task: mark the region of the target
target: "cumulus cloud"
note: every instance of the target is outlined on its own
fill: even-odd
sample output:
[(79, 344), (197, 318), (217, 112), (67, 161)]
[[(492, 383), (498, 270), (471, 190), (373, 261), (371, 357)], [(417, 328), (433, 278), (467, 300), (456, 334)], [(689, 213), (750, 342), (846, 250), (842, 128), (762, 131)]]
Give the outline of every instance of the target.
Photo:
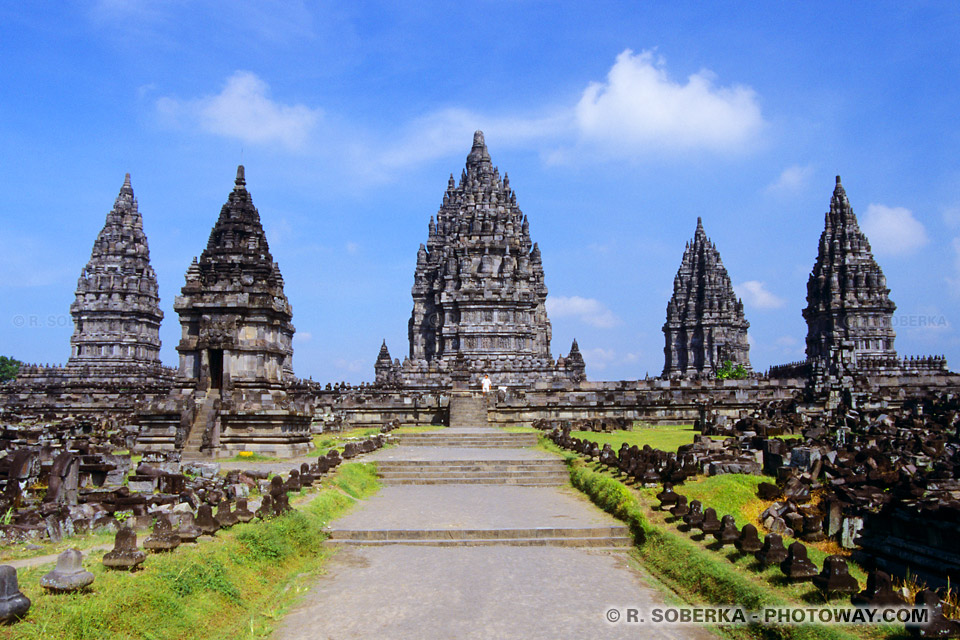
[(605, 369), (616, 360), (616, 354), (614, 350), (597, 347), (584, 350), (582, 352), (585, 362), (590, 369), (599, 371)]
[(289, 149), (297, 149), (305, 143), (322, 115), (322, 111), (300, 104), (286, 105), (271, 99), (269, 86), (255, 74), (247, 71), (237, 71), (227, 81), (221, 92), (215, 95), (184, 101), (169, 97), (162, 97), (157, 102), (158, 112), (169, 121), (194, 126), (205, 132), (239, 140), (251, 144), (279, 144)]
[(951, 245), (954, 255), (953, 276), (946, 276), (945, 279), (948, 285), (948, 289), (954, 297), (960, 297), (960, 237), (956, 237), (952, 240)]
[(350, 360), (343, 358), (339, 358), (334, 361), (335, 367), (340, 370), (355, 374), (358, 373), (362, 373), (371, 369), (372, 365), (367, 360), (359, 359)]
[(636, 54), (628, 49), (618, 55), (604, 82), (593, 82), (587, 87), (575, 109), (576, 123), (583, 138), (610, 148), (626, 151), (641, 151), (651, 146), (661, 149), (704, 149), (716, 151), (740, 150), (756, 138), (764, 124), (755, 92), (749, 87), (737, 85), (727, 87), (715, 86), (713, 72), (702, 70), (688, 77), (685, 84), (669, 78), (664, 59), (647, 50)]
[(912, 253), (928, 243), (929, 239), (923, 224), (915, 218), (911, 211), (902, 207), (890, 207), (879, 204), (869, 204), (861, 222), (861, 227), (866, 234), (875, 253), (879, 255), (888, 255), (892, 256), (905, 255)]
[(499, 116), (485, 114), (462, 108), (445, 108), (412, 120), (386, 141), (377, 141), (366, 148), (360, 148), (364, 152), (373, 152), (378, 163), (389, 169), (432, 160), (454, 154), (464, 154), (464, 144), (469, 144), (474, 131), (479, 129), (495, 136), (499, 141), (498, 148), (508, 145), (521, 145), (551, 137), (569, 128), (572, 117), (563, 110), (555, 110), (551, 113), (534, 116), (511, 115)]
[(767, 192), (793, 192), (798, 190), (805, 186), (813, 171), (813, 166), (808, 166), (792, 165), (783, 170), (777, 180), (767, 187)]
[(600, 301), (592, 298), (584, 298), (577, 296), (566, 297), (562, 296), (547, 297), (546, 306), (548, 315), (555, 317), (574, 317), (588, 325), (603, 329), (611, 328), (620, 324), (620, 319)]
[(312, 333), (303, 331), (299, 331), (294, 334), (294, 340), (301, 342), (307, 342), (313, 339)]
[(955, 206), (946, 208), (943, 211), (943, 220), (946, 225), (952, 228), (960, 227), (960, 206)]
[(771, 309), (783, 307), (786, 301), (767, 290), (765, 282), (753, 280), (751, 281), (746, 281), (734, 287), (737, 292), (747, 305), (761, 309)]

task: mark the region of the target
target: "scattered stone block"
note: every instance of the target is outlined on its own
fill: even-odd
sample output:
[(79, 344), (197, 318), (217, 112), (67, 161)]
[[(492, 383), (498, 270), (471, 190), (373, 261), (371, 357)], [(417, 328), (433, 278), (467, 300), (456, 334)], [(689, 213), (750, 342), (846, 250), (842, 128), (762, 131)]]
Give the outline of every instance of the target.
[(46, 589), (56, 592), (71, 592), (79, 590), (92, 584), (95, 576), (90, 572), (83, 569), (82, 563), (83, 555), (78, 549), (67, 549), (58, 556), (56, 566), (52, 571), (41, 577), (40, 585)]

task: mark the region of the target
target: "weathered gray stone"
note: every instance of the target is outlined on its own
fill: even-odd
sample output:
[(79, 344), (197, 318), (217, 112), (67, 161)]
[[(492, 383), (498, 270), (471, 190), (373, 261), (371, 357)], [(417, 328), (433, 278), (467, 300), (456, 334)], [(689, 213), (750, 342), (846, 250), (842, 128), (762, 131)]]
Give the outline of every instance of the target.
[(59, 592), (69, 592), (81, 589), (93, 583), (94, 575), (90, 572), (83, 569), (82, 563), (83, 555), (78, 549), (68, 549), (58, 556), (55, 569), (41, 577), (40, 585), (49, 590)]
[(477, 385), (487, 373), (495, 386), (531, 385), (536, 381), (564, 380), (578, 382), (585, 379), (585, 366), (575, 341), (568, 357), (552, 361), (550, 350), (552, 332), (545, 306), (547, 293), (540, 250), (530, 237), (529, 223), (519, 208), (508, 177), (501, 179), (498, 169), (493, 166), (481, 131), (477, 131), (458, 185), (451, 174), (436, 220), (431, 217), (427, 244), (419, 247), (413, 287), (413, 309), (408, 326), (410, 353), (403, 363), (391, 362), (385, 343), (381, 348), (375, 370), (379, 385), (410, 384), (420, 386), (450, 386), (453, 360), (462, 352), (467, 362), (469, 383)]
[(146, 553), (137, 548), (137, 535), (130, 527), (123, 527), (118, 530), (115, 539), (115, 545), (113, 550), (105, 554), (102, 561), (106, 568), (122, 570), (134, 570), (146, 560)]
[(750, 370), (749, 351), (747, 332), (749, 325), (744, 316), (743, 304), (736, 296), (729, 277), (715, 246), (707, 237), (699, 216), (693, 242), (688, 242), (674, 284), (673, 294), (667, 306), (667, 317), (663, 329), (665, 340), (663, 377), (693, 377), (702, 376), (713, 378), (726, 361)]
[(16, 569), (8, 565), (0, 565), (0, 623), (9, 624), (25, 616), (31, 606), (31, 602), (19, 589)]

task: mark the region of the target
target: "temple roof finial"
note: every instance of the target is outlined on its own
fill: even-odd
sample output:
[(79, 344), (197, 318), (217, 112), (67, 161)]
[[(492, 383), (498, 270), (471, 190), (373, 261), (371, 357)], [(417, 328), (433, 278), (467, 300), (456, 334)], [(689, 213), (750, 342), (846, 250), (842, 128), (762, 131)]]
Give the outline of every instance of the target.
[(467, 157), (467, 166), (468, 172), (472, 169), (480, 169), (482, 174), (493, 174), (493, 169), (490, 156), (486, 146), (483, 131), (477, 130), (474, 134), (473, 145), (471, 151)]
[(236, 178), (235, 181), (235, 188), (244, 188), (246, 183), (245, 182), (245, 170), (243, 165), (238, 165)]

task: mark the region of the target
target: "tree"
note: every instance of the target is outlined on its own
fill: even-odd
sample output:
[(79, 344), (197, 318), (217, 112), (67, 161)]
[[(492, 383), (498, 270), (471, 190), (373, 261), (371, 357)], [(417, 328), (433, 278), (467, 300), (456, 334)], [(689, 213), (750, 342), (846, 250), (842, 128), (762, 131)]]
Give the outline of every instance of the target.
[(734, 365), (730, 360), (726, 360), (717, 372), (717, 378), (722, 380), (731, 379), (745, 379), (748, 375), (746, 368), (741, 364)]
[(5, 356), (0, 356), (0, 383), (6, 382), (15, 379), (22, 364), (21, 362), (13, 358)]

